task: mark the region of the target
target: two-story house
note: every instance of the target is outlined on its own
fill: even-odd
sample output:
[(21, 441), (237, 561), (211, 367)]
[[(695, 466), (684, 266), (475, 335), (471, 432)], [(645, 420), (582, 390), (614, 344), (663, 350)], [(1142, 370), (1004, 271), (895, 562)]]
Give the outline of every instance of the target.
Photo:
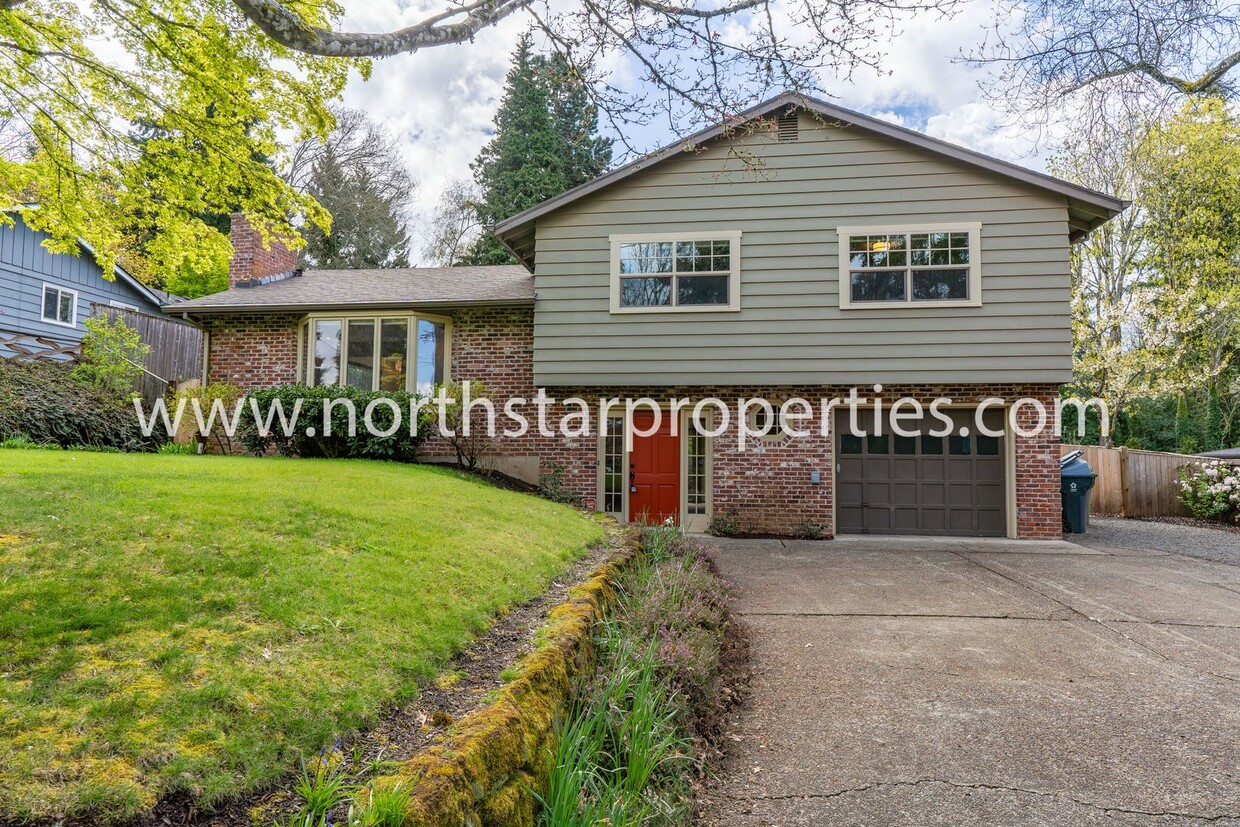
[[(749, 532), (788, 534), (807, 531), (989, 535), (1048, 539), (1060, 535), (1058, 439), (1028, 400), (1053, 410), (1060, 386), (1071, 378), (1069, 245), (1124, 208), (1120, 200), (816, 100), (787, 94), (755, 107), (735, 121), (649, 155), (500, 223), (493, 231), (519, 259), (520, 266), (295, 273), (293, 257), (260, 245), (242, 220), (233, 228), (238, 253), (229, 291), (167, 308), (206, 328), (208, 379), (252, 387), (296, 381), (421, 390), (446, 379), (480, 381), (500, 396), (532, 398), (539, 387), (558, 400), (649, 397), (671, 414), (656, 431), (650, 410), (637, 410), (626, 424), (623, 406), (587, 435), (535, 432), (498, 442), (496, 466), (529, 480), (554, 468), (589, 505), (623, 519), (675, 520), (694, 530), (723, 514)], [(694, 402), (709, 397), (734, 407), (744, 399), (809, 400), (793, 434), (739, 435), (739, 414), (724, 428), (722, 410), (698, 410), (712, 437), (689, 425)], [(936, 416), (905, 417), (899, 434), (881, 426), (886, 414), (819, 405), (856, 389), (863, 398), (942, 404)], [(787, 423), (789, 416), (759, 409), (743, 420), (750, 427)], [(629, 425), (646, 434), (625, 442)]]
[[(18, 339), (22, 346), (37, 351), (42, 349), (32, 340), (40, 339), (60, 345), (75, 345), (86, 332), (84, 321), (91, 316), (91, 304), (99, 304), (136, 310), (155, 315), (162, 315), (161, 307), (173, 297), (147, 287), (119, 266), (107, 277), (88, 247), (81, 256), (52, 253), (43, 244), (50, 236), (26, 225), (19, 214), (12, 213), (12, 226), (0, 225), (0, 340)], [(0, 342), (0, 357), (11, 354)]]

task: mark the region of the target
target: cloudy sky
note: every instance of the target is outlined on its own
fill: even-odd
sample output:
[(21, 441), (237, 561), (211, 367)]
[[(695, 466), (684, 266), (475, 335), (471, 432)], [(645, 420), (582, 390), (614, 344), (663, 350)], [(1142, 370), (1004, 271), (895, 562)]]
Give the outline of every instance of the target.
[[(528, 22), (518, 16), (479, 36), (472, 45), (438, 47), (418, 53), (377, 61), (370, 81), (353, 80), (345, 93), (345, 104), (365, 110), (375, 120), (386, 125), (400, 140), (409, 169), (419, 183), (419, 203), (413, 206), (415, 247), (420, 252), (425, 226), (444, 187), (452, 178), (468, 178), (470, 162), (487, 139), (515, 40)], [(1043, 162), (1027, 136), (984, 102), (978, 83), (983, 71), (958, 62), (959, 54), (981, 42), (985, 28), (993, 23), (993, 0), (971, 0), (950, 20), (924, 14), (907, 19), (889, 48), (882, 75), (862, 69), (848, 83), (823, 76), (823, 86), (841, 104), (980, 151), (1040, 169)], [(418, 21), (433, 0), (345, 0), (346, 16), (342, 26), (355, 30), (390, 30)], [(642, 141), (651, 150), (675, 137), (652, 128)]]

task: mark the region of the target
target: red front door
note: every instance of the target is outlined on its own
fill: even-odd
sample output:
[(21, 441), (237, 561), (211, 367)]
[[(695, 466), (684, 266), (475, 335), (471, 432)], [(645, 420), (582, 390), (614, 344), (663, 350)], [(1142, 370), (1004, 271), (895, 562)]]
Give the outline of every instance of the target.
[[(671, 417), (664, 416), (658, 431), (649, 436), (634, 435), (630, 461), (629, 518), (631, 522), (650, 524), (662, 523), (670, 517), (676, 524), (680, 523), (680, 461), (679, 436), (671, 433)], [(634, 412), (633, 427), (635, 431), (647, 431), (653, 426), (653, 412)]]

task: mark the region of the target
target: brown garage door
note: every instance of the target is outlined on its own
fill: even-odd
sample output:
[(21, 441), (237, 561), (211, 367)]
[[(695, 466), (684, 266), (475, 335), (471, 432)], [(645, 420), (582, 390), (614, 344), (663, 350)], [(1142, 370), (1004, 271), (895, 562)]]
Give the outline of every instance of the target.
[[(880, 435), (875, 433), (873, 411), (858, 412), (858, 424), (863, 436), (852, 434), (848, 411), (838, 412), (836, 424), (836, 460), (837, 532), (848, 533), (997, 536), (1006, 534), (1004, 439), (976, 433), (974, 410), (940, 410), (954, 421), (951, 435), (933, 436), (929, 431), (943, 432), (944, 422), (928, 417), (917, 423), (903, 418), (900, 425), (905, 432), (918, 431), (918, 436), (894, 435), (886, 421)], [(1002, 430), (1003, 412), (987, 409), (983, 422), (991, 432)]]

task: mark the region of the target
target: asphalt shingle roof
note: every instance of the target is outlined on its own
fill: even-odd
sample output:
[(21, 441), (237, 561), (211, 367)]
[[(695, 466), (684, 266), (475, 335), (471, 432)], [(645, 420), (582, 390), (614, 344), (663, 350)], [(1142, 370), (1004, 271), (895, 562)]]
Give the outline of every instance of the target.
[(522, 265), (443, 267), (337, 270), (307, 270), (302, 275), (259, 286), (233, 289), (192, 300), (164, 305), (169, 313), (236, 312), (246, 310), (365, 308), (425, 305), (532, 304), (534, 299), (533, 277)]

